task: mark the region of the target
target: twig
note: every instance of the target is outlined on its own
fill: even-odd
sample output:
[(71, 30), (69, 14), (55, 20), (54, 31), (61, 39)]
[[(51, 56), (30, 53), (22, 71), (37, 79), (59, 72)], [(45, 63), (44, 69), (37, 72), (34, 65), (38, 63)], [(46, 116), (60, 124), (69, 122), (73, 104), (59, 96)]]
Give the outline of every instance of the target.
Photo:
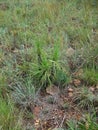
[(64, 121), (66, 117), (66, 115), (65, 113), (62, 121), (60, 125), (60, 128), (62, 128)]

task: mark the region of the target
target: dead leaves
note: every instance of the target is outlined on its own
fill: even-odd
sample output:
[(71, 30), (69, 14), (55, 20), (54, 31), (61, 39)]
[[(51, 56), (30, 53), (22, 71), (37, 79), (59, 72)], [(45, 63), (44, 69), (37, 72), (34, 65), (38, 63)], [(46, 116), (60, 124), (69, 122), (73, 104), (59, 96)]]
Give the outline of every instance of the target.
[(73, 83), (76, 87), (80, 86), (81, 82), (79, 79), (75, 79), (74, 78)]
[(36, 120), (34, 123), (35, 128), (39, 128), (40, 124), (40, 120)]
[(33, 110), (34, 120), (34, 126), (37, 130), (40, 126), (40, 123), (39, 114), (41, 110), (41, 107), (36, 106)]
[(71, 93), (70, 91), (68, 94), (69, 97), (72, 97), (73, 95), (72, 91)]
[(73, 91), (75, 91), (71, 88), (69, 88), (68, 91), (68, 96), (71, 97), (73, 96)]

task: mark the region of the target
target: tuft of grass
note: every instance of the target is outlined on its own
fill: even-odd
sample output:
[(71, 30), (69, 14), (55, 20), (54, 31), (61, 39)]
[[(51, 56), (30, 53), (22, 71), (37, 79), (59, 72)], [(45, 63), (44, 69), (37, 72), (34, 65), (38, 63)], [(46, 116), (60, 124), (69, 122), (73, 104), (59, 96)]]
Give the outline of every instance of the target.
[(77, 125), (77, 121), (75, 120), (69, 120), (67, 121), (68, 129), (69, 130), (79, 130)]
[(26, 79), (23, 83), (22, 81), (20, 82), (16, 82), (16, 83), (13, 87), (12, 85), (13, 88), (12, 97), (15, 103), (16, 104), (20, 106), (25, 109), (29, 108), (31, 105), (32, 104), (33, 104), (35, 96), (35, 87), (33, 85), (31, 80), (30, 79)]
[(39, 51), (39, 47), (38, 45), (37, 55), (38, 59), (38, 63), (35, 63), (31, 64), (31, 68), (30, 73), (33, 79), (34, 82), (35, 80), (35, 84), (42, 87), (46, 87), (51, 84), (64, 85), (65, 82), (66, 84), (67, 78), (67, 71), (63, 69), (65, 68), (62, 67), (62, 64), (59, 59), (59, 53), (57, 45), (50, 54), (50, 57), (47, 52), (45, 53), (41, 48)]
[(73, 119), (72, 121), (72, 119), (67, 121), (68, 129), (66, 130), (97, 130), (98, 129), (98, 125), (96, 121), (96, 117), (94, 116), (89, 115), (91, 114), (87, 114), (85, 117), (84, 121), (77, 121)]
[(97, 130), (98, 128), (98, 123), (96, 122), (96, 118), (95, 114), (89, 115), (91, 114), (87, 114), (85, 117), (85, 119), (84, 123), (82, 122), (77, 123), (79, 124), (79, 126), (80, 130)]
[(98, 74), (97, 70), (96, 70), (92, 68), (93, 69), (86, 68), (86, 70), (85, 68), (81, 77), (80, 77), (86, 84), (91, 85), (97, 85), (98, 81)]
[(0, 129), (3, 130), (22, 130), (22, 117), (21, 112), (19, 115), (19, 112), (17, 117), (17, 113), (16, 109), (15, 109), (13, 104), (10, 100), (6, 101), (4, 99), (0, 98)]
[(78, 104), (78, 106), (85, 109), (89, 109), (93, 107), (94, 106), (94, 102), (96, 102), (97, 101), (98, 103), (98, 98), (97, 100), (98, 97), (91, 92), (87, 87), (84, 87), (80, 89), (79, 88), (78, 92), (76, 92), (74, 96), (73, 101)]

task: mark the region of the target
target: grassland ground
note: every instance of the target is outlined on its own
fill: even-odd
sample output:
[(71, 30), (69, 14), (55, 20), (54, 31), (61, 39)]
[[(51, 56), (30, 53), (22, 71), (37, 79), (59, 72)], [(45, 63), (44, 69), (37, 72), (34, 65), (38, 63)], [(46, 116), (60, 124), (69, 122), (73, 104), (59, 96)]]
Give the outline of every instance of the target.
[(67, 130), (98, 130), (98, 1), (96, 0), (28, 0), (0, 0), (0, 117), (0, 130), (60, 130), (58, 129)]

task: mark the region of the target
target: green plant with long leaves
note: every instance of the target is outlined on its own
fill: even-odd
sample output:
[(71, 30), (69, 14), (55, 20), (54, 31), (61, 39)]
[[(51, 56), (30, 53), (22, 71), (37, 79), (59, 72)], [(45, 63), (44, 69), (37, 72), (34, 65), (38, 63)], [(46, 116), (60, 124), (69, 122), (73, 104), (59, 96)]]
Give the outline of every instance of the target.
[(35, 63), (31, 64), (31, 69), (30, 73), (32, 76), (34, 82), (35, 80), (35, 84), (39, 86), (44, 87), (42, 86), (46, 87), (51, 84), (54, 84), (56, 82), (58, 84), (64, 84), (66, 82), (67, 78), (66, 70), (65, 72), (64, 69), (61, 64), (59, 60), (59, 51), (57, 46), (55, 46), (50, 55), (46, 52), (44, 51), (38, 46), (37, 50), (38, 62), (39, 63)]

